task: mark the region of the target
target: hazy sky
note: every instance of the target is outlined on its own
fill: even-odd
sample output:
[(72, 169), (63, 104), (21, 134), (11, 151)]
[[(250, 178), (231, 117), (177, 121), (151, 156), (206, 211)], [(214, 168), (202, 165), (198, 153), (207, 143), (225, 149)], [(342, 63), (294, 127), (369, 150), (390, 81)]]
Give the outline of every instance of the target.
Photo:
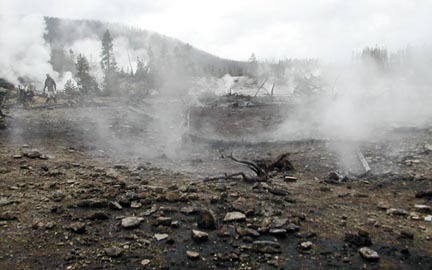
[(95, 19), (126, 24), (154, 31), (177, 38), (221, 57), (246, 60), (254, 51), (259, 59), (274, 59), (282, 57), (319, 57), (327, 59), (338, 59), (349, 58), (352, 51), (367, 46), (382, 45), (392, 49), (402, 48), (409, 44), (414, 45), (430, 44), (432, 40), (432, 0), (261, 0), (177, 0), (37, 0), (0, 0), (0, 9), (16, 14), (37, 14), (60, 17), (83, 19)]

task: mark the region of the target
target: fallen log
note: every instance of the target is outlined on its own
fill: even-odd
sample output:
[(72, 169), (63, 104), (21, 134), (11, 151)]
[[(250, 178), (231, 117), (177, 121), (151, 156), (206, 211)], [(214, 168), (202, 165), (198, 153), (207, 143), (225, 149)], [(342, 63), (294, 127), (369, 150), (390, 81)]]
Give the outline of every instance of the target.
[(152, 119), (157, 120), (159, 119), (156, 115), (148, 113), (144, 111), (138, 109), (131, 106), (128, 106), (128, 109), (134, 112)]
[[(235, 180), (242, 179), (243, 181), (252, 183), (257, 182), (265, 182), (270, 178), (269, 173), (277, 169), (282, 172), (294, 170), (294, 167), (288, 159), (290, 154), (286, 153), (281, 155), (274, 161), (255, 161), (241, 160), (234, 157), (232, 153), (226, 157), (238, 163), (244, 164), (251, 170), (255, 173), (255, 176), (248, 176), (243, 172), (241, 172), (230, 174), (225, 173), (223, 176), (209, 177), (205, 178), (204, 181), (225, 180), (233, 179)], [(225, 157), (223, 152), (220, 152), (220, 156), (223, 160)]]
[(227, 157), (229, 158), (235, 162), (239, 163), (244, 164), (250, 169), (255, 172), (255, 174), (259, 177), (268, 177), (267, 171), (263, 168), (257, 164), (253, 162), (244, 160), (240, 160), (235, 158), (234, 157), (232, 154)]
[(277, 169), (280, 171), (293, 171), (295, 170), (293, 165), (292, 164), (288, 159), (288, 158), (290, 155), (290, 153), (284, 153), (279, 156), (276, 161), (270, 163), (267, 167), (268, 167), (268, 171), (272, 171), (276, 169)]
[(364, 175), (369, 174), (371, 171), (371, 169), (367, 161), (359, 149), (357, 152), (357, 156), (365, 172), (364, 171)]

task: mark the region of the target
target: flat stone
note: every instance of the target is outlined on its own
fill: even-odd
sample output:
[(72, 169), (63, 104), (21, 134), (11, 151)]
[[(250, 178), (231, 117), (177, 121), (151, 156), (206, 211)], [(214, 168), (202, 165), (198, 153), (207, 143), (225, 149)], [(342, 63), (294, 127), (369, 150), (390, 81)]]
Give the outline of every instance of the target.
[(276, 228), (280, 228), (286, 225), (288, 221), (288, 219), (286, 218), (282, 218), (276, 217), (274, 218), (273, 218), (271, 223), (271, 227)]
[(280, 237), (285, 237), (287, 233), (287, 230), (285, 229), (270, 229), (269, 233), (272, 235)]
[(240, 197), (232, 203), (232, 206), (234, 210), (245, 213), (247, 215), (252, 215), (255, 211), (255, 207), (256, 203), (255, 201), (250, 199), (246, 199), (242, 197)]
[(291, 233), (296, 232), (300, 230), (300, 227), (298, 225), (291, 223), (289, 224), (288, 225), (284, 227), (288, 233)]
[(427, 213), (432, 212), (432, 207), (427, 205), (416, 205), (414, 206), (416, 210), (420, 212)]
[(176, 221), (172, 221), (170, 225), (172, 228), (179, 228), (180, 226), (180, 222), (175, 220)]
[(400, 236), (403, 238), (410, 239), (414, 239), (414, 233), (410, 231), (406, 230), (402, 230), (400, 233)]
[(168, 234), (155, 234), (154, 237), (157, 241), (160, 241), (168, 238)]
[(253, 229), (249, 228), (237, 227), (236, 230), (237, 234), (241, 235), (239, 236), (244, 236), (259, 237), (260, 235), (261, 234), (257, 231)]
[(125, 164), (114, 164), (113, 167), (115, 169), (124, 170), (128, 169), (128, 166)]
[(109, 205), (110, 209), (117, 210), (121, 210), (124, 208), (120, 205), (121, 204), (115, 201), (111, 201), (110, 203), (109, 201)]
[(145, 259), (141, 261), (141, 265), (145, 267), (149, 265), (151, 262), (149, 259)]
[(230, 212), (226, 214), (224, 218), (224, 222), (242, 221), (246, 220), (246, 215), (240, 212)]
[(191, 215), (197, 213), (197, 209), (194, 207), (186, 206), (188, 207), (182, 207), (180, 210), (180, 212), (187, 215)]
[(285, 176), (284, 179), (284, 181), (289, 183), (290, 182), (295, 182), (297, 181), (297, 177), (291, 176)]
[(253, 250), (257, 252), (264, 253), (280, 253), (281, 251), (281, 247), (279, 243), (271, 241), (254, 241), (252, 247)]
[(299, 245), (302, 250), (310, 250), (312, 248), (313, 244), (311, 241), (307, 241), (305, 242), (301, 242), (300, 245)]
[(6, 197), (0, 197), (0, 206), (4, 206), (9, 205), (14, 203), (16, 201), (10, 200)]
[(188, 258), (192, 260), (196, 260), (200, 258), (200, 254), (197, 252), (188, 250), (187, 252), (186, 250), (186, 254)]
[(432, 200), (432, 190), (428, 190), (426, 191), (420, 191), (415, 194), (415, 197), (418, 198), (423, 198), (427, 199)]
[(69, 227), (69, 228), (72, 232), (80, 234), (80, 233), (84, 233), (86, 229), (86, 225), (84, 223), (80, 222), (74, 222), (76, 223), (72, 223)]
[(108, 247), (110, 248), (105, 248), (104, 251), (107, 256), (112, 257), (120, 257), (122, 255), (123, 251), (121, 248), (117, 247)]
[(118, 172), (114, 169), (111, 168), (106, 171), (106, 176), (114, 179), (118, 179), (120, 175), (119, 172)]
[(27, 151), (24, 153), (22, 154), (26, 157), (34, 159), (39, 158), (42, 156), (42, 155), (39, 150), (35, 149), (31, 149), (33, 150)]
[(358, 234), (346, 233), (344, 239), (347, 242), (351, 244), (359, 247), (362, 246), (370, 246), (372, 245), (372, 241), (368, 233), (363, 231), (359, 231)]
[(142, 207), (142, 204), (140, 202), (136, 201), (132, 201), (130, 207), (134, 209), (137, 209)]
[(401, 216), (408, 216), (409, 214), (409, 212), (403, 209), (393, 208), (391, 208), (386, 210), (386, 213), (390, 215)]
[(157, 225), (170, 226), (172, 221), (172, 218), (170, 217), (158, 217), (156, 221), (157, 221)]
[(83, 200), (78, 202), (77, 205), (78, 207), (87, 208), (103, 208), (108, 206), (108, 201), (103, 199), (86, 199), (88, 200)]
[(218, 230), (217, 235), (220, 237), (229, 237), (231, 234), (229, 228), (226, 226), (224, 225)]
[(387, 204), (382, 202), (379, 202), (377, 205), (378, 209), (382, 210), (386, 210), (390, 208), (391, 207)]
[(363, 247), (359, 249), (359, 251), (360, 255), (365, 259), (369, 261), (378, 261), (380, 258), (379, 254), (375, 251), (367, 247)]
[(176, 202), (180, 200), (180, 196), (181, 196), (179, 192), (167, 192), (167, 195), (166, 193), (165, 199), (169, 202)]
[(425, 143), (424, 147), (426, 152), (432, 152), (432, 144), (430, 143)]
[(290, 193), (284, 189), (277, 187), (271, 187), (273, 188), (269, 188), (268, 191), (272, 194), (278, 196), (286, 196)]
[(57, 191), (54, 191), (51, 195), (52, 200), (58, 202), (62, 200), (65, 196), (66, 195), (62, 192), (64, 191), (59, 190), (55, 190)]
[(124, 228), (133, 228), (139, 226), (139, 224), (145, 219), (141, 217), (137, 217), (131, 216), (133, 217), (127, 217), (122, 219), (121, 222), (121, 226)]
[(339, 181), (340, 177), (341, 178), (339, 174), (336, 172), (330, 172), (328, 175), (327, 179), (333, 181)]
[(107, 213), (101, 212), (96, 212), (94, 213), (93, 213), (89, 215), (88, 215), (87, 219), (92, 220), (105, 220), (109, 219), (109, 215)]
[(195, 241), (200, 242), (206, 241), (208, 238), (208, 234), (205, 232), (204, 232), (197, 230), (192, 230), (192, 237)]
[(159, 207), (155, 205), (153, 205), (150, 209), (146, 210), (143, 214), (145, 216), (149, 216), (153, 214), (159, 210)]

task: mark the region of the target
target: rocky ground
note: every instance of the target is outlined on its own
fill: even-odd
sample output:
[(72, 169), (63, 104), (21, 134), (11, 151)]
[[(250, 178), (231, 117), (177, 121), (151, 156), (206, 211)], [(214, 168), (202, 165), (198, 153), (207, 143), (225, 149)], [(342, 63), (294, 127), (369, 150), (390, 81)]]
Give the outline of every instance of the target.
[[(176, 159), (155, 142), (157, 136), (150, 136), (141, 116), (135, 115), (118, 105), (88, 108), (14, 109), (9, 110), (8, 128), (0, 132), (0, 269), (432, 269), (432, 165), (431, 129), (396, 129), (385, 131), (381, 137), (385, 139), (359, 144), (373, 172), (361, 177), (338, 171), (343, 162), (333, 146), (341, 143), (326, 140), (262, 143), (210, 143), (185, 140), (177, 152), (188, 152)], [(233, 152), (242, 159), (273, 158), (288, 151), (296, 171), (274, 173), (268, 182), (255, 183), (233, 180), (204, 181), (206, 176), (249, 170), (219, 156), (221, 148), (226, 152)]]

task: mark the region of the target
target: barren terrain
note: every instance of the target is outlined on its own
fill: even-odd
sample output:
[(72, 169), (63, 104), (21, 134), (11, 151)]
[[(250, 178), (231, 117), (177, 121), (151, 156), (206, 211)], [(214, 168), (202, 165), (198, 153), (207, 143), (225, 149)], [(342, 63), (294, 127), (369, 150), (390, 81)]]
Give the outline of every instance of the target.
[[(358, 142), (336, 141), (327, 139), (254, 141), (255, 129), (268, 130), (268, 123), (280, 121), (268, 108), (254, 107), (208, 109), (214, 112), (191, 111), (189, 129), (205, 130), (212, 126), (212, 137), (197, 132), (189, 136), (181, 130), (185, 124), (162, 122), (166, 130), (155, 124), (158, 120), (130, 108), (126, 103), (106, 101), (85, 107), (13, 108), (9, 110), (8, 127), (0, 132), (0, 269), (432, 269), (432, 170), (431, 128), (396, 128), (379, 130), (376, 140)], [(253, 183), (231, 179), (204, 181), (206, 177), (242, 171), (250, 174), (246, 167), (221, 157), (222, 152), (245, 160), (272, 159), (286, 152), (296, 171), (273, 173), (269, 181)], [(341, 149), (360, 148), (371, 168), (371, 173), (362, 176), (360, 163), (346, 162), (336, 150)], [(366, 246), (378, 253), (379, 258), (363, 256), (358, 250)], [(340, 179), (330, 176), (333, 171), (341, 175)], [(348, 173), (347, 163), (354, 168)], [(256, 128), (249, 123), (258, 123)]]

